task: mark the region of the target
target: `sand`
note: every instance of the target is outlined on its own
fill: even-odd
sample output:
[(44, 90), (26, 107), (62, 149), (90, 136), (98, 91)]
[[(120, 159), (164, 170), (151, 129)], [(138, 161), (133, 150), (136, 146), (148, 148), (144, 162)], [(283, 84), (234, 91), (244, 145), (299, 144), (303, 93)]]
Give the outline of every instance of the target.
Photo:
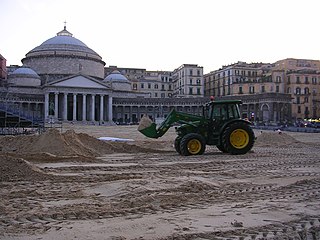
[[(174, 129), (170, 129), (161, 139), (148, 139), (137, 131), (137, 126), (114, 126), (110, 127), (94, 126), (65, 125), (62, 129), (51, 129), (40, 135), (0, 137), (0, 239), (159, 239), (320, 239), (320, 134), (262, 131), (255, 131), (257, 138), (251, 153), (236, 156), (222, 153), (215, 147), (208, 147), (204, 155), (185, 157), (178, 155), (174, 150), (173, 143), (175, 136)], [(111, 142), (98, 140), (97, 137), (114, 137), (135, 139), (131, 142)]]

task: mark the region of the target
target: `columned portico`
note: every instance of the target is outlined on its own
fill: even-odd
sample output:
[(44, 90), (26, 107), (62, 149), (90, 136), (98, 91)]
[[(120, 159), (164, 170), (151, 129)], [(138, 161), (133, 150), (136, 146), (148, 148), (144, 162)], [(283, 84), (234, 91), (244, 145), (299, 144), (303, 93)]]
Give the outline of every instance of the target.
[[(88, 121), (99, 124), (103, 124), (108, 122), (112, 122), (113, 117), (112, 114), (112, 96), (104, 94), (79, 93), (67, 92), (60, 92), (55, 91), (51, 92), (47, 92), (45, 95), (45, 102), (44, 106), (46, 123), (51, 119), (66, 121), (71, 121), (75, 123), (79, 121), (84, 122), (84, 123)], [(55, 104), (50, 109), (50, 103)]]

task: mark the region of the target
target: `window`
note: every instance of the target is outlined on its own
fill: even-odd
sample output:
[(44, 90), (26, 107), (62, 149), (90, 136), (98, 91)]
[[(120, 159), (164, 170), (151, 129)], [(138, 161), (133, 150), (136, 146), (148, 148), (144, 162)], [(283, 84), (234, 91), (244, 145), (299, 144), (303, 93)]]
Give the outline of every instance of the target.
[(296, 76), (296, 83), (299, 84), (300, 82), (300, 77), (298, 76)]
[(165, 93), (161, 93), (161, 98), (165, 98)]
[(158, 89), (158, 84), (155, 84), (155, 89)]
[(304, 100), (305, 103), (309, 103), (309, 98), (307, 97), (305, 97)]
[(298, 106), (298, 113), (301, 113), (301, 106)]
[(280, 83), (281, 81), (281, 76), (277, 76), (276, 78), (276, 82)]
[(200, 76), (200, 70), (197, 70), (197, 76)]
[(280, 89), (278, 85), (276, 87), (276, 92), (279, 93), (280, 91)]
[(312, 84), (317, 84), (317, 78), (316, 77), (312, 77)]
[(287, 83), (290, 84), (290, 76), (288, 76), (287, 79)]
[(155, 97), (158, 97), (158, 93), (155, 93)]
[(190, 85), (192, 85), (192, 79), (191, 77), (189, 81)]
[(197, 88), (197, 95), (201, 95), (201, 89), (199, 88)]
[(137, 90), (137, 84), (135, 82), (133, 85), (133, 90)]
[(300, 104), (300, 97), (297, 97), (296, 99), (296, 103), (299, 104)]
[(297, 94), (301, 94), (301, 88), (297, 87), (295, 93)]
[(148, 83), (148, 87), (150, 90), (151, 86), (151, 83)]
[(201, 85), (201, 80), (199, 79), (197, 79), (196, 83), (197, 81), (197, 85)]
[(306, 94), (309, 94), (310, 92), (309, 88), (307, 86), (304, 90), (305, 95)]
[(249, 93), (253, 93), (252, 94), (256, 91), (254, 91), (254, 86), (250, 86), (249, 89)]
[(192, 76), (193, 74), (193, 70), (191, 68), (189, 71), (189, 75)]
[(165, 85), (163, 83), (162, 86), (161, 90), (165, 90)]
[(144, 87), (144, 83), (141, 83), (141, 89), (145, 88)]
[(243, 93), (242, 86), (239, 86), (239, 94), (242, 94)]
[(265, 86), (261, 86), (261, 92), (264, 93), (265, 91)]
[(191, 88), (189, 88), (189, 95), (192, 95), (193, 93), (193, 89)]
[(305, 84), (309, 84), (309, 81), (308, 76), (305, 76)]
[(289, 86), (287, 89), (287, 93), (291, 93), (291, 88)]

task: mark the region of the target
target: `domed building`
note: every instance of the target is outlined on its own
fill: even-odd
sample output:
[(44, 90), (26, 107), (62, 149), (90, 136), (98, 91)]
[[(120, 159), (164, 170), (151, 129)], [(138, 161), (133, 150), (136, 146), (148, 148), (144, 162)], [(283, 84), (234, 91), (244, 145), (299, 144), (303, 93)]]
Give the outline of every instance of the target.
[(118, 70), (114, 70), (113, 72), (106, 77), (103, 81), (103, 82), (108, 83), (110, 83), (112, 89), (116, 91), (126, 91), (130, 92), (131, 90), (131, 82), (123, 75)]
[[(105, 64), (100, 55), (70, 33), (64, 25), (64, 29), (55, 36), (43, 42), (38, 46), (29, 51), (22, 60), (23, 67), (12, 66), (10, 72), (0, 88), (0, 111), (4, 112), (4, 118), (0, 118), (0, 127), (7, 126), (22, 126), (20, 122), (26, 122), (24, 126), (37, 121), (43, 123), (69, 122), (87, 124), (111, 125), (115, 122), (122, 124), (137, 123), (145, 113), (154, 119), (160, 116), (166, 116), (172, 108), (183, 109), (190, 112), (199, 112), (199, 106), (204, 100), (189, 99), (173, 99), (169, 100), (163, 97), (151, 98), (151, 85), (155, 87), (159, 83), (163, 87), (158, 91), (164, 93), (164, 81), (152, 79), (148, 83), (143, 81), (144, 74), (139, 75), (139, 70), (131, 69), (137, 77), (133, 83), (115, 67), (110, 72), (106, 71)], [(137, 81), (139, 77), (142, 90), (137, 92)], [(142, 88), (143, 84), (146, 84), (146, 89)], [(10, 117), (15, 120), (6, 121)]]
[(21, 68), (16, 69), (13, 73), (9, 75), (8, 82), (9, 86), (20, 86), (35, 87), (39, 87), (41, 84), (40, 77), (35, 71), (30, 68), (25, 67), (21, 67)]
[(19, 112), (19, 118), (29, 120), (34, 119), (35, 113), (45, 122), (70, 121), (87, 123), (112, 124), (112, 96), (113, 92), (109, 83), (103, 82), (104, 78), (104, 69), (105, 63), (99, 55), (80, 40), (76, 38), (64, 27), (62, 31), (58, 32), (56, 36), (47, 40), (27, 53), (24, 59), (22, 59), (23, 67), (18, 68), (9, 75), (7, 81), (7, 88), (2, 92), (2, 96), (7, 105), (5, 107), (10, 114), (14, 114)]
[(68, 31), (67, 31), (65, 26), (63, 30), (57, 33), (57, 35), (47, 40), (27, 53), (25, 58), (21, 59), (24, 66), (29, 67), (36, 71), (42, 79), (42, 83), (47, 83), (67, 76), (81, 74), (100, 80), (104, 80), (104, 69), (105, 63), (98, 54), (81, 41), (76, 38)]

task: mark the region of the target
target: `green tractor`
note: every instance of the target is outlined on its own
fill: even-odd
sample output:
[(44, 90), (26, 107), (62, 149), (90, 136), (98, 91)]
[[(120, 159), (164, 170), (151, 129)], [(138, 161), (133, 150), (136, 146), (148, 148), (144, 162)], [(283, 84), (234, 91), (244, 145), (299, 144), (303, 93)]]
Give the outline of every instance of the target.
[(245, 120), (240, 117), (239, 105), (242, 104), (241, 100), (221, 100), (217, 101), (211, 101), (203, 106), (203, 112), (202, 116), (194, 115), (177, 111), (173, 109), (163, 122), (158, 126), (145, 115), (141, 120), (138, 129), (143, 135), (152, 138), (158, 138), (163, 136), (172, 125), (179, 124), (176, 128), (177, 136), (174, 143), (175, 149), (180, 155), (188, 156), (191, 155), (202, 155), (205, 151), (206, 145), (214, 145), (222, 152), (236, 155), (245, 154), (252, 149), (254, 143), (255, 137), (254, 133), (251, 127), (251, 122)]

